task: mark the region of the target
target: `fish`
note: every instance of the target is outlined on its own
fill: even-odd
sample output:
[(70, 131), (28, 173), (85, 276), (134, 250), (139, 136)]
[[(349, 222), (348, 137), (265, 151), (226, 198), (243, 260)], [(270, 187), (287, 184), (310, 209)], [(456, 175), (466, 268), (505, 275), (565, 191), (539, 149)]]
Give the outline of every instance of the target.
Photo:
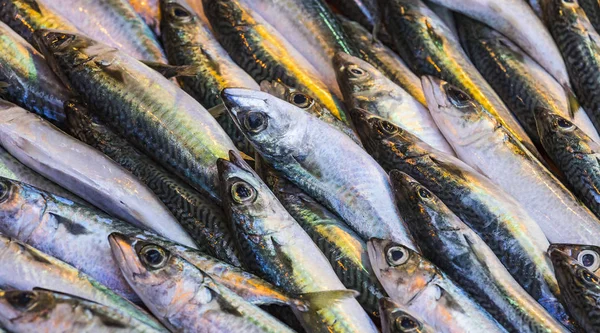
[(390, 298), (386, 297), (381, 299), (379, 302), (381, 317), (381, 321), (382, 333), (436, 333), (435, 329), (421, 319), (416, 317), (406, 311), (404, 306), (402, 306), (395, 302)]
[(104, 153), (114, 161), (129, 171), (149, 188), (176, 218), (179, 223), (192, 238), (194, 243), (199, 249), (220, 259), (239, 266), (239, 255), (228, 226), (227, 218), (222, 208), (217, 205), (209, 196), (201, 194), (179, 179), (158, 165), (148, 157), (131, 146), (128, 142), (94, 119), (87, 108), (70, 100), (65, 107), (69, 129), (73, 136)]
[(156, 244), (135, 241), (116, 233), (110, 235), (108, 239), (118, 266), (129, 283), (136, 291), (153, 314), (172, 332), (275, 332), (290, 333), (295, 332), (256, 306), (247, 302), (230, 290), (215, 281), (208, 275), (179, 256)]
[(509, 39), (498, 32), (481, 23), (461, 15), (458, 20), (462, 43), (474, 64), (515, 115), (529, 136), (536, 143), (540, 142), (534, 115), (535, 108), (546, 108), (574, 122), (597, 141), (600, 141), (600, 137), (590, 119), (583, 109), (572, 110), (569, 104), (569, 100), (562, 86), (535, 61)]
[(285, 209), (256, 173), (238, 156), (232, 153), (228, 160), (222, 159), (218, 161), (226, 209), (231, 220), (241, 253), (245, 255), (242, 261), (246, 269), (257, 274), (289, 294), (301, 295), (308, 305), (304, 311), (293, 309), (299, 319), (308, 332), (377, 332), (376, 328), (354, 297), (356, 292), (347, 290), (337, 276), (329, 262), (310, 237)]
[[(377, 0), (352, 0), (348, 1), (344, 0), (327, 0), (326, 2), (339, 11), (347, 18), (361, 25), (369, 31), (373, 31), (379, 24), (379, 19), (380, 15)], [(346, 30), (349, 37), (352, 38), (351, 34)]]
[(306, 232), (327, 258), (339, 278), (346, 288), (359, 291), (358, 301), (368, 313), (377, 317), (380, 315), (378, 301), (387, 295), (373, 273), (368, 258), (365, 241), (336, 216), (305, 193), (272, 170), (267, 170), (266, 183), (284, 207)]
[(40, 117), (8, 102), (0, 102), (0, 145), (23, 164), (86, 200), (86, 201), (108, 213), (144, 229), (152, 230), (184, 244), (195, 247), (195, 243), (164, 205), (147, 186), (118, 164), (103, 154), (58, 129)]
[(570, 80), (565, 63), (558, 48), (546, 26), (536, 15), (534, 11), (524, 0), (508, 0), (501, 3), (491, 0), (470, 0), (457, 2), (450, 0), (428, 0), (432, 2), (463, 14), (486, 24), (509, 38), (559, 82), (568, 95), (572, 96)]
[(578, 99), (597, 130), (600, 130), (600, 100), (597, 96), (597, 89), (600, 85), (600, 75), (596, 75), (600, 69), (600, 51), (599, 46), (600, 36), (594, 29), (576, 0), (565, 2), (557, 0), (543, 1), (543, 12), (544, 18), (565, 60), (568, 72), (573, 84), (573, 89)]
[(579, 0), (578, 2), (581, 7), (584, 11), (587, 17), (594, 28), (596, 32), (600, 31), (600, 2), (593, 0)]
[(132, 7), (144, 21), (154, 32), (157, 36), (161, 35), (160, 27), (161, 13), (159, 6), (159, 0), (127, 0)]
[(556, 243), (552, 244), (552, 248), (559, 251), (577, 261), (580, 266), (584, 267), (597, 276), (600, 272), (600, 247), (595, 246), (591, 245), (573, 244), (562, 244)]
[[(139, 60), (167, 62), (166, 58), (158, 40), (152, 31), (145, 23), (127, 0), (50, 0), (45, 3), (60, 15), (67, 18), (77, 27), (78, 31), (94, 39), (118, 49)], [(43, 27), (48, 30), (53, 27)]]
[(110, 332), (132, 332), (136, 333), (149, 332), (168, 332), (164, 327), (156, 328), (141, 322), (119, 309), (106, 306), (91, 301), (61, 293), (43, 290), (30, 291), (22, 290), (10, 290), (8, 291), (0, 291), (0, 323), (12, 332)]
[[(186, 7), (187, 3), (182, 0), (162, 0), (160, 4), (163, 15), (161, 20), (162, 34), (162, 39), (170, 64), (182, 66), (193, 66), (196, 70), (196, 75), (178, 78), (178, 82), (183, 89), (207, 109), (217, 111), (222, 104), (220, 97), (220, 90), (229, 87), (242, 87), (256, 90), (260, 90), (258, 83), (235, 63), (215, 38), (206, 23), (192, 11)], [(212, 114), (242, 152), (253, 155), (251, 146), (237, 128), (226, 112)], [(220, 111), (225, 110), (221, 106)]]
[(412, 133), (435, 148), (449, 154), (454, 155), (454, 151), (440, 132), (426, 107), (413, 98), (409, 94), (368, 63), (358, 58), (339, 52), (333, 59), (336, 68), (340, 86), (344, 94), (344, 99), (350, 108), (356, 108), (363, 109), (382, 117)]
[(64, 101), (69, 98), (70, 93), (55, 74), (48, 66), (42, 54), (4, 23), (0, 21), (0, 48), (4, 51), (0, 52), (0, 87), (0, 98), (7, 100), (42, 116), (60, 126), (64, 121), (65, 117), (63, 107)]
[(448, 8), (440, 5), (432, 1), (428, 0), (423, 0), (423, 3), (433, 11), (444, 23), (454, 35), (457, 38), (458, 34), (454, 12)]
[(359, 57), (358, 51), (336, 17), (327, 5), (324, 0), (255, 0), (249, 1), (245, 0), (248, 7), (256, 12), (278, 31), (282, 36), (314, 66), (321, 75), (326, 85), (340, 96), (337, 84), (335, 70), (332, 65), (331, 60), (336, 53), (342, 52)]
[(25, 243), (0, 235), (0, 263), (4, 268), (0, 273), (0, 285), (9, 286), (13, 289), (24, 290), (32, 290), (39, 288), (65, 293), (99, 303), (109, 307), (115, 308), (142, 322), (156, 329), (161, 329), (162, 325), (158, 321), (135, 305), (118, 295), (96, 280), (78, 270), (72, 266), (44, 253)]
[(112, 257), (107, 239), (108, 235), (113, 232), (120, 232), (124, 234), (143, 232), (141, 230), (123, 221), (111, 217), (96, 209), (80, 205), (65, 199), (16, 181), (0, 178), (0, 232), (4, 235), (25, 243), (72, 266), (93, 278), (117, 294), (137, 303), (139, 298), (124, 279)]
[(436, 332), (507, 332), (498, 323), (437, 267), (417, 253), (409, 248), (388, 240), (374, 238), (369, 240), (367, 244), (369, 257), (375, 273), (387, 292), (394, 301), (411, 311), (420, 314), (426, 322), (433, 326)]
[[(463, 222), (434, 194), (402, 171), (392, 171), (390, 175), (400, 210), (404, 217), (424, 256), (444, 272), (503, 326), (510, 332), (569, 332), (564, 327), (545, 311), (545, 309), (522, 288), (483, 240)], [(568, 323), (566, 316), (563, 323)]]
[(549, 243), (542, 230), (517, 201), (491, 181), (460, 160), (436, 150), (408, 132), (390, 123), (363, 110), (353, 109), (351, 113), (356, 128), (363, 141), (365, 149), (379, 162), (386, 171), (398, 170), (406, 173), (432, 192), (457, 216), (483, 239), (522, 287), (547, 310), (556, 318), (563, 312), (559, 301), (560, 291), (546, 253)]
[(561, 182), (532, 155), (479, 104), (465, 92), (448, 83), (426, 76), (423, 80), (424, 90), (428, 99), (432, 116), (445, 136), (463, 161), (489, 178), (519, 202), (524, 203), (523, 207), (537, 223), (551, 243), (577, 243), (600, 245), (597, 235), (600, 231), (600, 220), (567, 189)]
[(491, 113), (533, 153), (539, 155), (533, 143), (518, 122), (493, 89), (485, 80), (470, 61), (462, 48), (458, 39), (449, 29), (442, 20), (419, 0), (392, 0), (390, 1), (382, 1), (381, 11), (383, 20), (394, 41), (401, 56), (418, 76), (431, 75), (452, 83), (470, 94)]
[(412, 248), (416, 248), (397, 210), (387, 175), (384, 171), (364, 150), (345, 135), (330, 125), (286, 102), (265, 93), (243, 89), (229, 88), (222, 91), (222, 97), (230, 115), (247, 138), (264, 159), (293, 183), (339, 216), (364, 239), (377, 236), (392, 238)]
[(402, 88), (422, 104), (426, 106), (426, 100), (422, 90), (420, 78), (416, 76), (399, 56), (386, 45), (375, 38), (364, 28), (357, 23), (340, 16), (338, 16), (343, 27), (348, 33), (349, 37), (357, 48), (360, 54), (362, 59), (366, 59), (369, 63), (387, 76), (391, 80)]
[(203, 0), (205, 12), (211, 24), (214, 35), (235, 62), (258, 82), (266, 81), (279, 81), (302, 92), (311, 96), (329, 110), (331, 110), (338, 119), (348, 122), (344, 106), (340, 100), (341, 94), (336, 95), (326, 83), (319, 71), (295, 49), (293, 45), (259, 15), (248, 7), (246, 3), (240, 0)]
[[(539, 107), (534, 110), (537, 126), (543, 147), (557, 167), (563, 172), (567, 183), (575, 194), (596, 216), (600, 218), (600, 164), (597, 156), (600, 152), (599, 141), (594, 140), (572, 122), (549, 109)], [(592, 228), (589, 233), (595, 233)]]
[(556, 248), (552, 245), (549, 249), (549, 253), (553, 264), (563, 297), (565, 305), (571, 315), (577, 324), (586, 332), (598, 332), (598, 327), (600, 327), (600, 315), (599, 306), (596, 300), (600, 294), (600, 278), (566, 254), (561, 251), (560, 247)]
[(47, 59), (54, 63), (53, 69), (61, 74), (85, 104), (95, 106), (91, 111), (109, 126), (135, 146), (157, 161), (164, 167), (181, 177), (198, 190), (204, 191), (218, 201), (218, 182), (216, 163), (217, 158), (227, 158), (229, 150), (236, 150), (234, 144), (212, 116), (193, 98), (158, 73), (124, 53), (81, 35), (45, 30), (37, 33)]

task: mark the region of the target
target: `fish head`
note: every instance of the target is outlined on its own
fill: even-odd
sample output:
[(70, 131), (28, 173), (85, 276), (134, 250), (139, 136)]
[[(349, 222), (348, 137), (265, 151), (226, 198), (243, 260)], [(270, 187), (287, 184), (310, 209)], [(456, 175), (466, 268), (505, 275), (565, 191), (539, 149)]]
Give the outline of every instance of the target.
[(381, 317), (382, 332), (389, 333), (410, 333), (431, 332), (435, 332), (429, 328), (422, 320), (415, 317), (406, 311), (404, 306), (399, 305), (390, 298), (384, 297), (379, 300), (380, 315)]
[(570, 152), (575, 152), (583, 154), (592, 154), (596, 152), (600, 152), (600, 146), (595, 142), (585, 133), (569, 120), (547, 108), (537, 106), (534, 110), (536, 125), (540, 139), (546, 144), (552, 147), (559, 147)]
[(240, 130), (262, 156), (268, 160), (286, 156), (293, 155), (296, 149), (304, 146), (303, 140), (308, 130), (306, 123), (308, 116), (304, 111), (289, 103), (264, 92), (238, 88), (225, 88), (220, 95), (230, 115)]
[(304, 93), (297, 89), (288, 86), (280, 82), (276, 81), (268, 82), (270, 81), (263, 81), (260, 85), (262, 91), (270, 94), (295, 106), (317, 117), (321, 117), (325, 112), (332, 114), (331, 112), (324, 107), (308, 94)]
[(389, 296), (402, 304), (406, 305), (415, 297), (439, 274), (437, 268), (414, 251), (407, 247), (394, 242), (390, 240), (371, 238), (367, 244), (368, 255), (375, 274)]
[(600, 247), (592, 245), (568, 244), (552, 244), (549, 249), (549, 252), (555, 251), (559, 251), (563, 254), (567, 255), (572, 259), (576, 261), (582, 266), (589, 270), (593, 273), (597, 275), (600, 273)]
[(180, 257), (158, 244), (135, 237), (118, 233), (112, 233), (108, 239), (115, 260), (125, 278), (129, 284), (151, 310), (163, 323), (171, 316), (173, 309), (179, 309), (192, 300), (200, 305), (210, 304), (214, 298), (210, 289), (204, 287), (212, 281), (208, 276)]
[(369, 93), (376, 89), (379, 91), (385, 88), (380, 82), (385, 78), (383, 74), (367, 62), (357, 57), (355, 57), (343, 52), (338, 52), (333, 59), (333, 63), (338, 83), (342, 91), (346, 101), (350, 101), (356, 105), (355, 99), (368, 100), (377, 98), (377, 94)]
[(479, 140), (493, 132), (499, 125), (498, 121), (467, 93), (453, 85), (447, 82), (431, 76), (422, 76), (422, 83), (423, 89), (432, 117), (444, 135), (449, 141), (459, 145), (465, 145)]
[(178, 28), (182, 29), (189, 26), (200, 24), (199, 19), (192, 9), (188, 7), (186, 3), (181, 0), (160, 0), (159, 7), (160, 5), (161, 21), (161, 30), (165, 30), (168, 28)]
[(589, 308), (597, 306), (596, 301), (600, 296), (600, 278), (589, 270), (580, 264), (580, 262), (574, 259), (569, 255), (561, 250), (562, 245), (557, 246), (551, 245), (548, 251), (554, 268), (555, 274), (561, 290), (561, 294), (567, 303), (578, 304), (577, 308)]
[(56, 300), (51, 292), (40, 291), (6, 290), (8, 291), (0, 291), (0, 322), (1, 326), (12, 331), (18, 328), (22, 330), (25, 328), (33, 328), (44, 323), (45, 317), (56, 307)]
[(202, 2), (204, 13), (211, 23), (218, 22), (231, 27), (237, 27), (250, 26), (256, 23), (252, 17), (248, 10), (242, 2), (238, 0), (202, 0)]
[(28, 185), (12, 180), (6, 178), (0, 177), (0, 232), (9, 237), (22, 240), (27, 239), (42, 221), (47, 205), (47, 198), (43, 193)]

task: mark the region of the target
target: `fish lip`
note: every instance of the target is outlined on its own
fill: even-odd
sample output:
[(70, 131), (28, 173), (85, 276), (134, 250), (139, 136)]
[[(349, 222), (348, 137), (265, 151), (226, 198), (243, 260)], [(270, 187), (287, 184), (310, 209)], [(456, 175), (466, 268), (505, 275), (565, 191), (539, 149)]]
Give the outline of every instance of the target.
[[(428, 103), (435, 103), (439, 107), (435, 107), (429, 108), (431, 112), (439, 112), (447, 107), (447, 100), (442, 91), (441, 86), (446, 82), (434, 76), (427, 75), (423, 75), (421, 79), (422, 88), (425, 95)], [(440, 89), (434, 89), (434, 85), (440, 87)]]
[(344, 52), (337, 52), (334, 56), (332, 60), (333, 65), (335, 70), (339, 73), (344, 73), (349, 64), (353, 63), (347, 59), (351, 56)]
[[(127, 269), (132, 276), (144, 273), (138, 269), (138, 265), (134, 264), (137, 259), (137, 255), (133, 249), (133, 244), (129, 241), (128, 237), (120, 233), (113, 232), (109, 235), (108, 240), (114, 259), (120, 264), (118, 264), (122, 271)], [(132, 252), (130, 256), (126, 256), (128, 252)], [(130, 251), (126, 251), (126, 247), (132, 250)]]

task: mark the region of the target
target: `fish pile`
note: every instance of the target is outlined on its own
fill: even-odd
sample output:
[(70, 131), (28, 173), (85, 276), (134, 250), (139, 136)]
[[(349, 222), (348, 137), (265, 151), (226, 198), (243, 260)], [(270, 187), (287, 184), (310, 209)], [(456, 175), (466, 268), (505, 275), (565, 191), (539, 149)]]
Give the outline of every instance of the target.
[(587, 0), (0, 0), (0, 332), (228, 332), (327, 333), (600, 332), (600, 1)]

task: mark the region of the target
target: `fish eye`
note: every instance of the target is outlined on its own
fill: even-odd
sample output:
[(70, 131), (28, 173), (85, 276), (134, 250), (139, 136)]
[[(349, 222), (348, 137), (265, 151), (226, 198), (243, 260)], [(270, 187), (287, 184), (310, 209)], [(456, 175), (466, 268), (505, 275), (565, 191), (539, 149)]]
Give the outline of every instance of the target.
[(232, 199), (236, 202), (240, 204), (252, 202), (256, 199), (257, 195), (256, 191), (253, 187), (246, 183), (241, 181), (239, 181), (232, 184), (231, 189), (231, 193)]
[(366, 71), (358, 67), (351, 67), (350, 69), (349, 67), (349, 72), (355, 76), (357, 77), (361, 77), (365, 75), (366, 75)]
[(398, 266), (403, 264), (407, 262), (409, 257), (407, 250), (403, 248), (398, 246), (395, 246), (388, 249), (386, 255), (386, 259), (389, 265), (392, 266)]
[(24, 311), (30, 310), (36, 304), (37, 300), (37, 295), (35, 292), (27, 291), (17, 291), (13, 292), (7, 292), (6, 297), (7, 301), (15, 308)]
[(600, 256), (597, 252), (590, 250), (585, 250), (581, 252), (580, 252), (577, 259), (581, 265), (591, 271), (596, 271), (600, 266)]
[(425, 199), (423, 200), (428, 200), (432, 198), (432, 195), (430, 191), (423, 187), (420, 187), (417, 192), (420, 198)]
[(139, 255), (145, 265), (150, 268), (155, 269), (162, 268), (167, 262), (167, 255), (166, 251), (162, 248), (156, 245), (151, 244), (145, 246), (139, 251)]
[(554, 123), (555, 127), (564, 130), (569, 130), (573, 128), (574, 128), (574, 124), (569, 121), (563, 118), (557, 118)]
[(267, 127), (268, 122), (267, 117), (264, 113), (260, 112), (251, 112), (245, 117), (244, 124), (247, 130), (252, 133), (259, 133)]
[(387, 134), (392, 135), (398, 132), (398, 127), (388, 121), (384, 120), (380, 120), (378, 123), (379, 126), (378, 126), (381, 130), (383, 132)]
[(312, 105), (313, 99), (308, 96), (305, 94), (297, 92), (295, 92), (291, 94), (289, 98), (289, 102), (301, 108), (306, 108)]
[(471, 98), (471, 97), (461, 90), (450, 85), (446, 85), (446, 93), (451, 103), (456, 107), (461, 108), (466, 106), (470, 104)]
[(191, 17), (191, 16), (190, 12), (181, 6), (174, 6), (172, 10), (172, 15), (177, 18), (183, 19), (187, 19)]
[(407, 316), (402, 316), (397, 318), (396, 317), (395, 324), (397, 329), (401, 332), (408, 332), (415, 331), (419, 326), (417, 322), (411, 318)]

